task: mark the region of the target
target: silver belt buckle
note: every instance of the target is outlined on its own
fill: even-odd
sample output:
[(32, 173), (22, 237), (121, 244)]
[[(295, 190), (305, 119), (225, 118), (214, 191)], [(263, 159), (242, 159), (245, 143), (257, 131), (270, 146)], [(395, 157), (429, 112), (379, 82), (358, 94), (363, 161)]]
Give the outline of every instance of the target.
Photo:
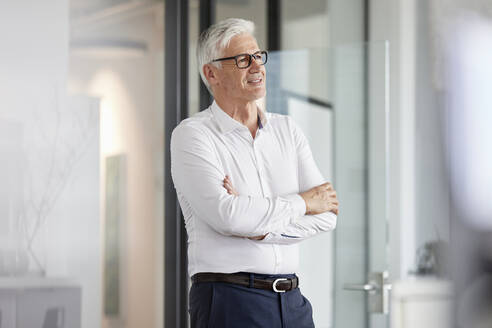
[(278, 290), (276, 286), (276, 284), (280, 281), (286, 281), (289, 279), (283, 278), (279, 278), (275, 280), (274, 281), (272, 286), (274, 291), (278, 293), (283, 293), (286, 291), (284, 290)]

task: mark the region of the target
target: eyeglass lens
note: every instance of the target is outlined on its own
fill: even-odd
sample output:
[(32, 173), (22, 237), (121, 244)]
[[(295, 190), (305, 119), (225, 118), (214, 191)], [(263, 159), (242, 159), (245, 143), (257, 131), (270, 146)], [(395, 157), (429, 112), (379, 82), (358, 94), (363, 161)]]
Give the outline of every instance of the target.
[(236, 59), (237, 66), (240, 68), (245, 68), (249, 67), (253, 58), (254, 57), (258, 64), (262, 65), (266, 63), (266, 52), (260, 52), (255, 54), (251, 55), (246, 54), (238, 56)]

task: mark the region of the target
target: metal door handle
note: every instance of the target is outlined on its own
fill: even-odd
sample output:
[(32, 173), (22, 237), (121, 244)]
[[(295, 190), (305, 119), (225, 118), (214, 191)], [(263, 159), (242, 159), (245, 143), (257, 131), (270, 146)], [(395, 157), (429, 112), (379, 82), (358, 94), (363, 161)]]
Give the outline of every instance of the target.
[(389, 314), (389, 302), (390, 292), (392, 285), (388, 283), (389, 273), (386, 271), (382, 272), (373, 272), (368, 274), (368, 278), (367, 283), (359, 284), (354, 284), (348, 283), (343, 285), (343, 289), (347, 290), (367, 292), (368, 302), (368, 311), (371, 313), (380, 313)]
[(362, 291), (372, 291), (377, 289), (377, 287), (375, 285), (371, 284), (344, 284), (343, 288), (347, 290)]

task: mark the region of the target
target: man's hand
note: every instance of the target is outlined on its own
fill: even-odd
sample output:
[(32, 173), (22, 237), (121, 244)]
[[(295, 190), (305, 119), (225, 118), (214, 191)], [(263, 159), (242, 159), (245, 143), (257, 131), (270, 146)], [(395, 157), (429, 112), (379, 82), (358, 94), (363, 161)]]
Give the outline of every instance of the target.
[(234, 188), (231, 181), (229, 176), (227, 174), (225, 178), (223, 181), (223, 185), (225, 189), (226, 189), (229, 194), (237, 196), (239, 195), (237, 191)]
[[(239, 196), (238, 192), (235, 190), (233, 186), (229, 176), (227, 174), (225, 178), (223, 181), (223, 185), (225, 189), (226, 189), (228, 193), (235, 196)], [(264, 239), (266, 235), (262, 235), (264, 236), (260, 236), (248, 237), (248, 239), (253, 240), (260, 240)]]
[(306, 214), (310, 215), (319, 214), (329, 211), (333, 212), (334, 214), (338, 215), (338, 211), (339, 203), (336, 194), (336, 192), (330, 182), (322, 184), (299, 194), (304, 200), (306, 204)]

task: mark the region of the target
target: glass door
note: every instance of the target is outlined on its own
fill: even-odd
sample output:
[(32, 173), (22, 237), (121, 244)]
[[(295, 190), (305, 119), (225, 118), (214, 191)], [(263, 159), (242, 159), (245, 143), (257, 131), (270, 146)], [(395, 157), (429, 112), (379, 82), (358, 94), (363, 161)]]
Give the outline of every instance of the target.
[(353, 44), (327, 48), (271, 52), (267, 69), (267, 90), (266, 111), (289, 114), (299, 125), (308, 139), (315, 159), (326, 180), (334, 184), (341, 204), (336, 231), (322, 234), (300, 244), (300, 267), (299, 274), (302, 293), (312, 302), (315, 327), (356, 328), (364, 327), (379, 328), (387, 327), (389, 295), (387, 225), (388, 187), (388, 138), (389, 118), (388, 44), (384, 42), (365, 44)]

